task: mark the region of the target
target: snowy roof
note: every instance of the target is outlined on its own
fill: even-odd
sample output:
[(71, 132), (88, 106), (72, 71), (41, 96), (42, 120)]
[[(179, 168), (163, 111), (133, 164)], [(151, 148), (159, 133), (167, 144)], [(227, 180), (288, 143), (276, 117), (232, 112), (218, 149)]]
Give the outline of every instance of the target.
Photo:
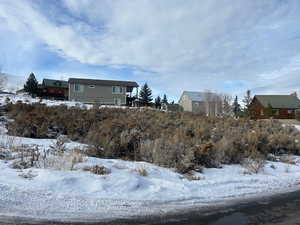
[(205, 101), (208, 95), (210, 94), (214, 96), (215, 95), (217, 94), (210, 92), (200, 92), (188, 91), (184, 91), (182, 95), (184, 95), (188, 96), (188, 98), (192, 101)]

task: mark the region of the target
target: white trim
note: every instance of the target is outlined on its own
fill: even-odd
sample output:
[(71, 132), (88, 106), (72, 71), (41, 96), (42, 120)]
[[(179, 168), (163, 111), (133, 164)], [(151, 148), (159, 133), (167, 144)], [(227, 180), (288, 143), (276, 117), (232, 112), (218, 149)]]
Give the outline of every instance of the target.
[(112, 94), (123, 94), (124, 92), (124, 87), (120, 86), (112, 86)]

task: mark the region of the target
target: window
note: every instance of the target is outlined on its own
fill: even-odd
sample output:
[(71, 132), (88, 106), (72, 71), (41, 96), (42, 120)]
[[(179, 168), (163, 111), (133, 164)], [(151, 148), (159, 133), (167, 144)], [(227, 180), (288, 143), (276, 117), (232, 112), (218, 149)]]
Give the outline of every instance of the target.
[(82, 92), (83, 90), (83, 86), (79, 84), (75, 84), (74, 89), (75, 92)]
[(95, 85), (89, 85), (89, 88), (95, 88)]
[(120, 106), (121, 104), (121, 99), (119, 98), (114, 98), (114, 104)]
[(117, 94), (122, 94), (123, 92), (123, 87), (117, 86), (113, 86), (112, 89), (112, 93)]
[(262, 109), (260, 113), (263, 117), (264, 114), (264, 110)]
[(294, 110), (288, 110), (288, 114), (294, 114)]

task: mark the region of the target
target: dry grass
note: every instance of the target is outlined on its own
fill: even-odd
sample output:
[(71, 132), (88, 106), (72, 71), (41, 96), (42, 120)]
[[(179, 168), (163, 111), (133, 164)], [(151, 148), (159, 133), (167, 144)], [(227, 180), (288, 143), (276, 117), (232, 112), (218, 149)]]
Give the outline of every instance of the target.
[(74, 108), (69, 109), (65, 106), (49, 107), (42, 104), (16, 104), (7, 106), (8, 115), (15, 120), (8, 125), (9, 133), (14, 135), (38, 138), (45, 138), (51, 136), (67, 135), (72, 141), (79, 141), (91, 145), (88, 154), (92, 156), (108, 158), (119, 158), (133, 160), (141, 160), (156, 164), (163, 167), (176, 168), (178, 172), (184, 173), (202, 167), (219, 167), (223, 164), (242, 163), (248, 157), (250, 153), (255, 152), (264, 158), (270, 153), (277, 155), (282, 153), (289, 154), (300, 154), (300, 143), (295, 142), (296, 139), (300, 140), (300, 132), (290, 126), (283, 127), (279, 121), (273, 120), (252, 121), (247, 119), (235, 119), (230, 117), (218, 118), (212, 118), (190, 113), (167, 113), (155, 110), (141, 109), (127, 109), (109, 108), (85, 110)]
[(82, 170), (91, 172), (91, 173), (99, 175), (106, 175), (112, 173), (110, 172), (112, 171), (107, 168), (101, 165), (95, 165), (93, 166), (86, 166), (82, 168)]
[(283, 155), (285, 156), (281, 156), (280, 159), (281, 162), (293, 165), (296, 165), (297, 163), (297, 161), (295, 157), (291, 155)]
[(144, 177), (148, 176), (148, 172), (146, 168), (144, 167), (141, 167), (137, 168), (133, 171), (136, 172), (141, 176), (145, 176)]

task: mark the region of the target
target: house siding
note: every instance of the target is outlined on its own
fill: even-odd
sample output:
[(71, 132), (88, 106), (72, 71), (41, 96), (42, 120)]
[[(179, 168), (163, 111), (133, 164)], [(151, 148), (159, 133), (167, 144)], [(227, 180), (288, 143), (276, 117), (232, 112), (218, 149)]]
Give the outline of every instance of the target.
[(184, 111), (192, 112), (193, 110), (192, 101), (187, 97), (189, 96), (183, 95), (182, 95), (179, 101), (179, 105), (183, 108)]
[[(78, 101), (88, 103), (96, 103), (108, 105), (115, 105), (115, 99), (120, 99), (121, 106), (122, 105), (126, 105), (126, 87), (122, 87), (122, 93), (118, 94), (114, 93), (112, 93), (112, 86), (92, 85), (82, 84), (78, 83), (82, 88), (81, 92), (79, 92), (75, 91), (75, 83), (70, 83), (69, 86), (69, 100), (72, 101)], [(95, 86), (93, 88), (89, 87), (91, 86)]]
[[(273, 110), (278, 110), (278, 115), (274, 114), (271, 116), (268, 115), (268, 109), (265, 107), (255, 98), (252, 102), (250, 106), (250, 115), (252, 119), (268, 119), (271, 117), (275, 119), (295, 119), (296, 115), (296, 109), (280, 108), (273, 108)], [(260, 113), (263, 112), (263, 115)], [(288, 112), (291, 111), (291, 113)]]

